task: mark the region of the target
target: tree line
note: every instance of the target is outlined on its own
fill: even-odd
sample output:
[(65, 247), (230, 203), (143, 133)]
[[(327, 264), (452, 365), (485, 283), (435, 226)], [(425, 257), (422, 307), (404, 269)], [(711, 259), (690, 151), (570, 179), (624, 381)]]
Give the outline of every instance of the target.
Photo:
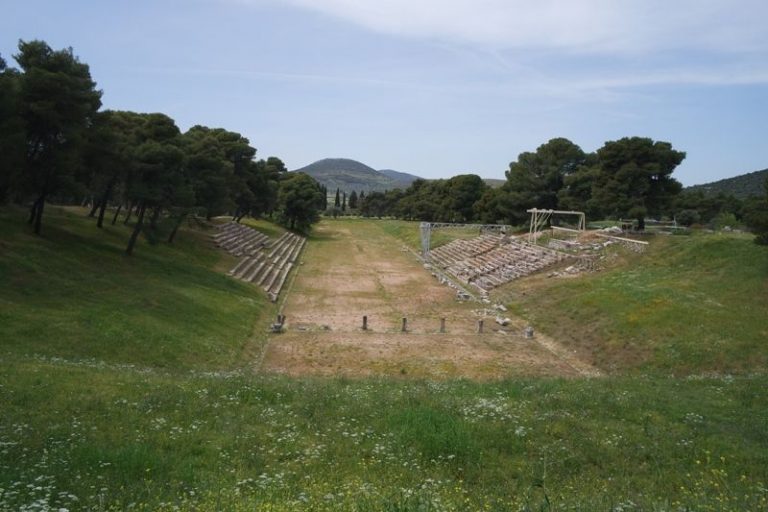
[(720, 217), (745, 222), (758, 232), (758, 239), (768, 241), (768, 205), (764, 199), (740, 200), (728, 195), (707, 196), (699, 191), (684, 191), (671, 174), (686, 156), (669, 143), (641, 137), (628, 137), (608, 142), (591, 154), (565, 138), (554, 138), (531, 152), (523, 152), (509, 165), (504, 185), (492, 189), (477, 175), (467, 174), (441, 180), (416, 180), (406, 189), (345, 195), (336, 190), (333, 207), (329, 207), (328, 190), (304, 173), (289, 173), (280, 158), (256, 159), (256, 149), (240, 133), (197, 125), (182, 133), (172, 118), (164, 114), (101, 110), (101, 94), (91, 76), (88, 65), (80, 61), (70, 48), (55, 51), (42, 41), (20, 41), (15, 59), (19, 68), (11, 68), (0, 55), (0, 201), (28, 205), (30, 225), (35, 233), (41, 233), (45, 203), (92, 204), (90, 214), (101, 229), (108, 208), (113, 208), (112, 225), (121, 220), (132, 228), (125, 251), (131, 254), (141, 233), (152, 242), (166, 236), (171, 244), (180, 225), (191, 215), (210, 217), (229, 213), (238, 222), (245, 216), (268, 215), (292, 229), (305, 230), (324, 212), (334, 216), (352, 211), (368, 217), (390, 216), (420, 221), (525, 224), (529, 207), (584, 211), (590, 219), (633, 218), (638, 229), (643, 229), (647, 217), (676, 219), (683, 224), (707, 224)]
[(533, 152), (523, 152), (508, 167), (505, 184), (497, 188), (489, 187), (478, 175), (466, 174), (443, 180), (416, 180), (407, 189), (370, 193), (359, 201), (359, 214), (371, 217), (391, 216), (406, 219), (437, 222), (473, 222), (521, 225), (528, 221), (526, 210), (533, 208), (584, 211), (590, 219), (632, 219), (637, 230), (644, 230), (646, 218), (673, 218), (684, 225), (713, 223), (719, 217), (745, 222), (760, 234), (761, 226), (768, 228), (768, 203), (765, 198), (754, 198), (742, 201), (730, 195), (707, 196), (700, 191), (683, 191), (680, 183), (672, 177), (673, 170), (685, 159), (685, 153), (674, 149), (670, 143), (642, 137), (626, 137), (615, 141), (609, 141), (593, 153), (586, 153), (577, 145), (565, 138), (555, 138), (540, 146)]
[(131, 255), (142, 232), (151, 242), (164, 235), (171, 244), (179, 227), (191, 215), (211, 216), (229, 214), (238, 222), (245, 216), (270, 215), (290, 228), (304, 230), (317, 220), (324, 205), (326, 191), (312, 178), (302, 173), (289, 173), (280, 158), (256, 159), (256, 149), (241, 134), (221, 128), (213, 128), (197, 125), (182, 133), (172, 118), (164, 114), (101, 110), (101, 92), (91, 77), (88, 65), (80, 61), (71, 48), (54, 50), (44, 41), (20, 41), (15, 59), (19, 68), (11, 68), (0, 55), (0, 201), (29, 205), (29, 222), (35, 234), (41, 234), (45, 204), (52, 201), (62, 204), (92, 204), (90, 214), (102, 228), (108, 206), (113, 208), (112, 225), (120, 221), (133, 227), (125, 251)]

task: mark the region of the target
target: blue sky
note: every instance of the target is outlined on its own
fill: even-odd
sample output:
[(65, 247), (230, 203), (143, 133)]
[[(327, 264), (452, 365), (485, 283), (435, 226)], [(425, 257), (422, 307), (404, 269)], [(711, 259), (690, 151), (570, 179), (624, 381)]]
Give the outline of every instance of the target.
[(707, 182), (768, 167), (768, 29), (768, 2), (751, 0), (569, 0), (200, 0), (0, 1), (0, 53), (10, 64), (18, 39), (43, 39), (55, 48), (71, 46), (103, 90), (104, 108), (167, 113), (185, 130), (196, 123), (238, 131), (250, 139), (261, 157), (280, 156), (292, 170), (324, 157), (350, 157), (377, 168), (390, 168), (434, 179), (467, 172), (502, 179), (510, 161), (554, 137), (566, 137), (591, 152), (608, 140), (637, 135), (668, 141), (688, 155), (674, 175), (686, 185)]

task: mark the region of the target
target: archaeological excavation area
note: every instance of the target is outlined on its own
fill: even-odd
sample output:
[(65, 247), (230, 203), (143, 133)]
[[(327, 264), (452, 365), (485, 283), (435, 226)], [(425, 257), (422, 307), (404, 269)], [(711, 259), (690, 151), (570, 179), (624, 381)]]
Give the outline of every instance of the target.
[[(451, 378), (496, 379), (514, 376), (571, 376), (596, 374), (595, 370), (540, 333), (530, 336), (525, 323), (489, 300), (474, 294), (478, 300), (460, 300), (457, 288), (462, 289), (461, 277), (474, 270), (481, 283), (493, 283), (494, 276), (505, 269), (500, 264), (492, 268), (492, 263), (504, 260), (524, 272), (538, 270), (559, 261), (550, 250), (528, 254), (517, 244), (506, 243), (508, 251), (519, 253), (519, 261), (512, 262), (489, 237), (454, 242), (434, 252), (433, 262), (458, 275), (457, 286), (448, 286), (431, 271), (434, 265), (424, 265), (417, 254), (383, 229), (381, 222), (356, 220), (321, 221), (308, 241), (288, 233), (277, 239), (267, 239), (249, 228), (225, 225), (214, 238), (217, 244), (241, 258), (229, 274), (260, 286), (278, 301), (280, 315), (286, 318), (279, 332), (270, 335), (260, 364), (263, 371), (291, 375), (391, 376), (409, 378)], [(460, 267), (462, 261), (485, 262), (485, 268), (471, 268)], [(462, 259), (462, 254), (481, 257)]]

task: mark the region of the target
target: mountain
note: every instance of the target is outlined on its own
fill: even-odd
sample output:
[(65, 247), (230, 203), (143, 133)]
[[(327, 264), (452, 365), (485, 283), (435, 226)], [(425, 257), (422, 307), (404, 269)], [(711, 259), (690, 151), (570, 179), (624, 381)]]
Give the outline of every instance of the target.
[(303, 172), (311, 176), (320, 183), (328, 188), (329, 193), (334, 192), (337, 188), (348, 193), (355, 191), (383, 191), (398, 188), (406, 188), (417, 177), (409, 174), (390, 170), (378, 171), (358, 161), (344, 158), (326, 158), (291, 172)]
[(686, 187), (685, 190), (690, 191), (701, 191), (706, 195), (716, 195), (721, 192), (727, 195), (732, 195), (740, 199), (744, 199), (753, 196), (761, 196), (765, 195), (765, 183), (768, 178), (768, 169), (762, 170), (708, 183)]
[(384, 169), (377, 171), (391, 178), (397, 182), (405, 186), (399, 188), (404, 188), (410, 185), (414, 181), (421, 178), (415, 175), (407, 173), (397, 171), (389, 169)]

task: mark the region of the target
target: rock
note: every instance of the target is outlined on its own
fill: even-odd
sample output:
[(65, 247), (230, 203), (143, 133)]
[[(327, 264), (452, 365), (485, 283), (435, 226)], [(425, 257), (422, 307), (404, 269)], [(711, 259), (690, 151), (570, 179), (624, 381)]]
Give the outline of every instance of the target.
[(508, 326), (511, 321), (511, 319), (507, 318), (503, 318), (499, 316), (498, 315), (495, 319), (495, 322), (500, 325), (503, 326)]

